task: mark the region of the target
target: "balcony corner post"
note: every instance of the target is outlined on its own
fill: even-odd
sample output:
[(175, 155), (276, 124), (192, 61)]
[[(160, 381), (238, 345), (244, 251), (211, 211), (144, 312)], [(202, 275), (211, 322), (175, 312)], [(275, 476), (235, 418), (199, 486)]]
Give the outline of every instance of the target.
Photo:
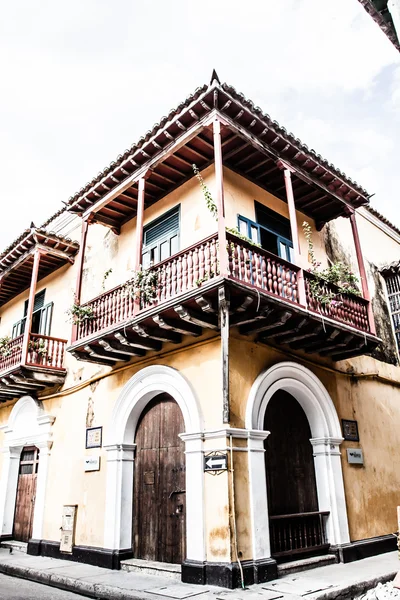
[[(301, 252), (299, 240), (297, 219), (291, 175), (294, 170), (289, 165), (282, 161), (278, 161), (277, 164), (279, 168), (283, 170), (287, 201), (289, 213), (290, 224), (293, 246), (295, 264), (300, 267), (302, 266), (301, 261)], [(298, 292), (299, 303), (304, 306), (307, 306), (305, 286), (305, 282), (302, 268), (297, 274)]]
[[(138, 194), (137, 209), (136, 230), (136, 234), (135, 236), (136, 240), (134, 262), (134, 271), (136, 272), (140, 270), (142, 265), (143, 239), (144, 210), (145, 198), (145, 182), (150, 172), (147, 172), (141, 176), (138, 181)], [(134, 305), (134, 316), (140, 311), (140, 298), (135, 298)]]
[(24, 365), (27, 363), (27, 357), (29, 345), (29, 341), (31, 332), (32, 320), (33, 311), (37, 285), (38, 275), (40, 263), (41, 251), (36, 249), (34, 253), (34, 259), (33, 263), (30, 287), (29, 297), (27, 311), (24, 334), (22, 346), (21, 359), (21, 364)]
[(230, 400), (229, 377), (229, 310), (230, 302), (229, 291), (225, 286), (221, 286), (218, 290), (219, 320), (219, 324), (221, 339), (221, 351), (222, 373), (222, 389), (223, 411), (223, 423), (226, 424), (230, 422)]
[(220, 270), (220, 275), (227, 277), (229, 274), (229, 269), (226, 232), (225, 219), (224, 191), (223, 170), (223, 163), (221, 137), (221, 125), (219, 120), (215, 119), (213, 122), (214, 158), (217, 194), (217, 207), (218, 229), (219, 256)]
[(350, 214), (350, 221), (352, 230), (356, 253), (357, 260), (361, 282), (363, 298), (368, 301), (368, 317), (371, 335), (376, 335), (376, 330), (369, 290), (367, 276), (361, 246), (356, 218), (356, 214), (354, 210)]
[[(91, 221), (90, 216), (87, 218), (82, 220), (81, 238), (78, 261), (78, 267), (74, 299), (74, 304), (80, 304), (81, 300), (82, 284), (83, 269), (88, 230), (88, 227)], [(75, 323), (72, 328), (71, 343), (77, 341), (78, 327)]]

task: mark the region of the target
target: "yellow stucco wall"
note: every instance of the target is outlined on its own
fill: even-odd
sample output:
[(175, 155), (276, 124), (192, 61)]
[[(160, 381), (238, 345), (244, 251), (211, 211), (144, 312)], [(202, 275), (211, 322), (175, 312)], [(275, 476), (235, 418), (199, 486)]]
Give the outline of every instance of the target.
[[(328, 364), (319, 366), (309, 360), (304, 361), (299, 356), (295, 361), (310, 369), (325, 386), (334, 403), (339, 418), (358, 420), (360, 443), (344, 441), (341, 446), (342, 464), (350, 531), (350, 536), (352, 541), (391, 533), (396, 530), (396, 508), (400, 500), (400, 473), (395, 458), (398, 453), (398, 408), (400, 400), (400, 388), (387, 385), (368, 379), (358, 381), (351, 377), (333, 372)], [(245, 416), (246, 404), (251, 387), (259, 373), (280, 362), (293, 359), (282, 352), (263, 345), (235, 337), (230, 340), (230, 382), (232, 426), (240, 428), (245, 426)], [(346, 447), (363, 448), (365, 462), (363, 466), (347, 464)], [(247, 535), (240, 541), (246, 547), (248, 543)], [(244, 501), (242, 511), (245, 513), (246, 507)]]

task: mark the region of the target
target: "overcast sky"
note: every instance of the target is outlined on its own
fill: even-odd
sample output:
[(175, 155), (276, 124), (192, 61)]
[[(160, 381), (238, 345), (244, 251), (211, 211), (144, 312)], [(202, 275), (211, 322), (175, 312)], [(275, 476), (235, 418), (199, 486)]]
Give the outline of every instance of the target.
[(400, 130), (400, 55), (356, 0), (202, 0), (67, 0), (15, 0), (2, 3), (0, 26), (0, 152), (1, 196), (0, 245), (2, 249), (33, 221), (38, 225), (135, 141), (197, 87), (209, 81), (213, 67), (221, 78), (249, 97), (273, 118), (375, 195), (371, 204), (400, 226), (399, 204), (400, 172), (399, 150)]

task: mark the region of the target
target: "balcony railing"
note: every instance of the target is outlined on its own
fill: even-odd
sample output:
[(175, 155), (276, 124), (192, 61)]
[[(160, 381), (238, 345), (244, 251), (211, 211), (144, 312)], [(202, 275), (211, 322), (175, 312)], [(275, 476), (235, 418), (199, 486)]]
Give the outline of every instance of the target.
[(23, 334), (9, 341), (8, 348), (8, 356), (2, 356), (0, 359), (0, 373), (4, 372), (11, 369), (22, 362), (22, 354)]
[[(67, 344), (67, 340), (31, 333), (29, 337), (28, 349), (25, 364), (30, 367), (36, 367), (47, 368), (55, 370), (64, 370), (65, 349)], [(22, 348), (23, 348), (24, 335), (20, 335), (9, 342), (8, 347), (10, 352), (8, 356), (4, 356), (0, 358), (0, 374), (3, 374), (14, 369), (15, 367), (22, 366), (23, 362)]]
[(304, 270), (304, 276), (307, 304), (307, 308), (322, 315), (348, 324), (365, 332), (370, 332), (368, 313), (368, 301), (360, 296), (339, 293), (338, 289), (334, 284), (320, 283), (321, 292), (325, 295), (331, 293), (335, 294), (335, 301), (324, 304), (319, 301), (312, 295), (310, 287), (310, 281), (315, 277), (310, 273)]
[[(125, 322), (144, 311), (178, 297), (200, 286), (220, 274), (218, 255), (218, 236), (215, 234), (176, 254), (153, 267), (158, 276), (154, 299), (145, 301), (140, 297), (135, 299), (125, 283), (105, 293), (82, 305), (93, 308), (94, 317), (83, 321), (77, 326), (76, 340), (86, 338)], [(312, 297), (309, 282), (313, 276), (287, 261), (265, 250), (254, 246), (232, 234), (227, 234), (227, 241), (229, 265), (229, 278), (258, 289), (271, 296), (284, 299), (287, 303), (301, 306), (330, 319), (347, 324), (364, 332), (370, 332), (368, 317), (368, 302), (361, 297), (344, 294), (340, 294), (336, 303), (322, 305)], [(327, 284), (327, 288), (337, 291), (334, 287)]]
[(219, 269), (217, 255), (217, 233), (158, 264), (154, 268), (158, 275), (158, 284), (155, 299), (151, 302), (145, 302), (139, 297), (137, 304), (125, 284), (118, 286), (83, 305), (93, 308), (94, 318), (82, 321), (78, 326), (77, 339), (81, 339), (123, 322), (133, 317), (137, 311), (144, 310), (178, 296), (199, 286), (203, 282), (213, 278), (219, 274)]
[(26, 364), (30, 366), (33, 366), (49, 368), (57, 370), (64, 370), (65, 349), (67, 344), (67, 340), (38, 334), (30, 333), (29, 340)]
[(293, 514), (270, 516), (270, 526), (271, 552), (272, 556), (279, 558), (284, 556), (309, 553), (316, 553), (326, 550), (329, 546), (326, 540), (325, 525), (326, 520), (329, 516), (329, 512), (317, 512), (312, 512)]

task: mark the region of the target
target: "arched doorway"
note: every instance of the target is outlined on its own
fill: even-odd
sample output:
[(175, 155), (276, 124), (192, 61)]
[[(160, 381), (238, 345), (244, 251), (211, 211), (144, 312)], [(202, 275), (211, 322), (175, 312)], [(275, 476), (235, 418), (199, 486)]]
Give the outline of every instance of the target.
[(0, 484), (0, 536), (15, 537), (24, 541), (30, 538), (40, 540), (43, 536), (43, 525), (45, 514), (45, 501), (48, 471), (53, 438), (52, 427), (56, 417), (46, 413), (41, 402), (29, 396), (25, 396), (19, 399), (12, 408), (7, 425), (2, 426), (4, 434), (3, 450), (4, 454)]
[[(273, 366), (259, 375), (251, 388), (246, 409), (246, 429), (259, 431), (259, 442), (253, 442), (253, 450), (249, 456), (250, 504), (252, 508), (251, 519), (254, 558), (271, 557), (269, 508), (267, 490), (266, 470), (261, 468), (260, 454), (264, 446), (263, 440), (274, 433), (265, 422), (266, 412), (270, 401), (278, 391), (285, 391), (295, 399), (305, 413), (310, 428), (315, 477), (319, 511), (329, 513), (326, 522), (326, 529), (327, 542), (333, 546), (350, 542), (341, 462), (340, 445), (343, 440), (339, 419), (333, 402), (326, 389), (316, 375), (304, 366), (294, 362), (284, 361)], [(280, 436), (289, 437), (285, 430)], [(265, 518), (261, 520), (259, 514), (264, 514)], [(288, 416), (284, 414), (283, 421)]]
[(39, 462), (39, 449), (34, 446), (23, 448), (21, 454), (19, 468), (13, 531), (13, 539), (18, 541), (27, 542), (32, 536), (32, 531), (34, 511), (36, 495), (37, 477)]
[(180, 408), (169, 394), (163, 393), (155, 397), (145, 408), (138, 423), (135, 440), (136, 448), (134, 483), (134, 522), (133, 526), (134, 556), (141, 559), (180, 564), (185, 559), (185, 517), (186, 513), (185, 466), (184, 443), (178, 436), (186, 430)]
[(328, 546), (325, 540), (325, 521), (329, 513), (319, 512), (312, 443), (310, 443), (311, 431), (305, 412), (295, 398), (290, 393), (279, 389), (271, 398), (266, 408), (264, 420), (264, 429), (272, 432), (265, 441), (265, 460), (270, 526), (271, 555), (279, 561), (324, 552)]
[[(161, 365), (153, 365), (144, 368), (131, 377), (122, 390), (113, 410), (104, 447), (107, 453), (107, 467), (104, 547), (113, 550), (115, 556), (132, 557), (136, 547), (132, 525), (136, 523), (133, 480), (134, 481), (140, 449), (135, 457), (136, 449), (141, 443), (138, 429), (152, 407), (152, 402), (164, 394), (175, 401), (174, 412), (179, 406), (179, 418), (183, 419), (184, 427), (180, 424), (176, 426), (175, 444), (177, 433), (184, 443), (185, 461), (185, 484), (168, 492), (184, 489), (187, 493), (173, 501), (177, 504), (184, 504), (183, 513), (183, 528), (186, 523), (186, 560), (203, 562), (206, 558), (204, 533), (203, 448), (202, 443), (203, 419), (198, 401), (192, 387), (182, 374), (173, 368)], [(148, 473), (148, 481), (152, 482), (152, 475)], [(153, 429), (156, 436), (158, 429)], [(175, 517), (177, 523), (181, 520)]]

